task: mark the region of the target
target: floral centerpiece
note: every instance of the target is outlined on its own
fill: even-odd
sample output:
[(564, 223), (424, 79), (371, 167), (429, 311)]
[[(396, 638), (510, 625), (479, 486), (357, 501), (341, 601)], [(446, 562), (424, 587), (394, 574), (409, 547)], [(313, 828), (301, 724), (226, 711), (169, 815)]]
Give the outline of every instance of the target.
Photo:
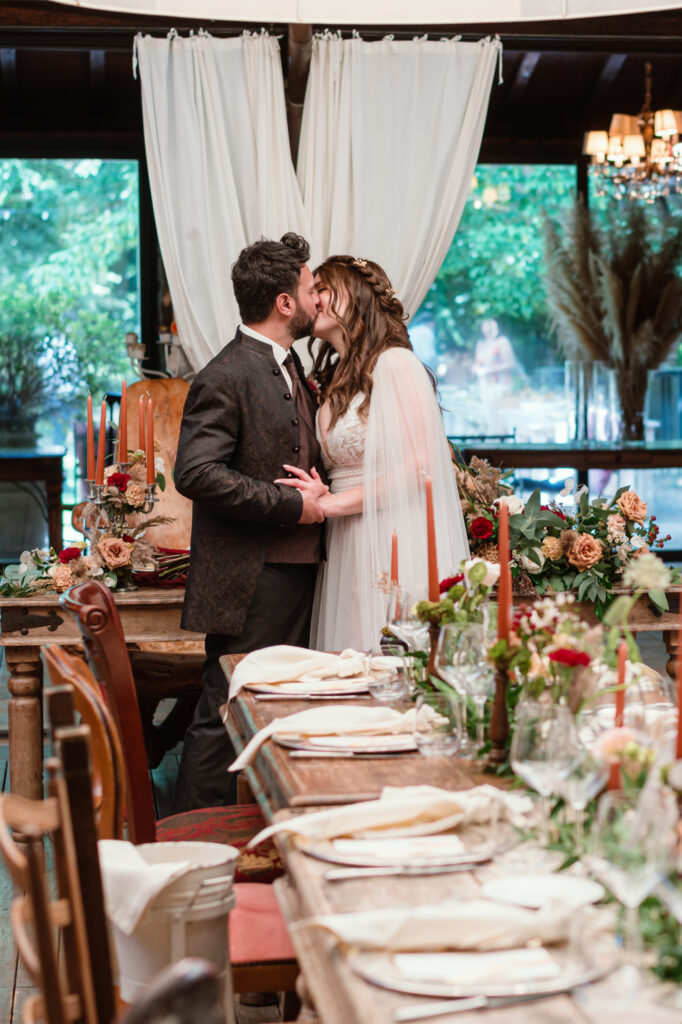
[(519, 502), (523, 507), (523, 502), (512, 495), (512, 487), (505, 482), (512, 474), (513, 470), (503, 471), (493, 466), (486, 460), (473, 455), (468, 465), (455, 464), (455, 473), (462, 510), (468, 534), (470, 549), (473, 555), (493, 562), (497, 562), (497, 551), (499, 504), (501, 499), (507, 500), (511, 499), (510, 512), (520, 510), (515, 503)]
[(456, 622), (486, 622), (487, 604), (492, 589), (499, 577), (500, 566), (480, 558), (462, 561), (459, 573), (440, 582), (440, 599), (437, 603), (426, 600), (418, 602), (415, 610), (420, 621), (436, 626)]

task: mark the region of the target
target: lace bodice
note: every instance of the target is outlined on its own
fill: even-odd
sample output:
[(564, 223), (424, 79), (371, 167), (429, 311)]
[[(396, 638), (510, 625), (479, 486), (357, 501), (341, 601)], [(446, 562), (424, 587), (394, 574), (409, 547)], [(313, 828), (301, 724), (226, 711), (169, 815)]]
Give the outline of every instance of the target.
[(362, 482), (363, 467), (367, 422), (359, 416), (358, 409), (364, 397), (362, 393), (358, 393), (351, 401), (348, 409), (329, 431), (325, 440), (322, 439), (319, 427), (319, 416), (316, 427), (318, 439), (321, 444), (323, 463), (328, 474), (333, 492), (343, 490)]

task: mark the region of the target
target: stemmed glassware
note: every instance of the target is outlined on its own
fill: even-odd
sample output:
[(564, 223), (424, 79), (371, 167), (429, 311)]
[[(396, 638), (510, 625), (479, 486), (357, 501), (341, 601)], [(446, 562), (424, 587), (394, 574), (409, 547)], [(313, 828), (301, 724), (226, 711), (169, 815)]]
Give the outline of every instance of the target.
[(675, 845), (676, 803), (672, 792), (650, 786), (641, 791), (615, 791), (607, 793), (600, 800), (596, 818), (589, 837), (587, 863), (590, 870), (626, 908), (624, 939), (625, 962), (619, 973), (621, 990), (637, 991), (641, 982), (638, 964), (640, 944), (638, 922), (638, 906), (667, 875), (673, 866)]
[(430, 647), (429, 638), (429, 625), (418, 618), (415, 611), (415, 606), (419, 602), (427, 599), (428, 593), (426, 585), (408, 589), (398, 586), (392, 588), (388, 610), (388, 627), (397, 639), (408, 646), (408, 650), (421, 650), (428, 651)]
[(557, 792), (561, 780), (570, 773), (573, 756), (572, 743), (566, 742), (566, 736), (576, 733), (570, 709), (562, 705), (529, 700), (518, 705), (510, 753), (510, 760), (513, 771), (541, 796), (541, 842), (546, 845), (549, 838), (550, 797)]
[(607, 782), (609, 774), (609, 766), (606, 761), (598, 757), (590, 747), (581, 742), (576, 729), (571, 729), (561, 737), (556, 737), (559, 747), (564, 746), (570, 757), (570, 765), (568, 771), (558, 782), (558, 792), (572, 809), (575, 815), (575, 851), (578, 857), (582, 856), (584, 844), (584, 822), (587, 803), (597, 795)]
[[(463, 742), (460, 746), (460, 756), (474, 756), (484, 742), (484, 706), (494, 689), (494, 672), (486, 657), (486, 636), (484, 623), (448, 623), (441, 627), (436, 654), (436, 667), (444, 679), (452, 684), (463, 699)], [(477, 708), (477, 734), (475, 744), (469, 739), (466, 724), (466, 698), (470, 696)]]

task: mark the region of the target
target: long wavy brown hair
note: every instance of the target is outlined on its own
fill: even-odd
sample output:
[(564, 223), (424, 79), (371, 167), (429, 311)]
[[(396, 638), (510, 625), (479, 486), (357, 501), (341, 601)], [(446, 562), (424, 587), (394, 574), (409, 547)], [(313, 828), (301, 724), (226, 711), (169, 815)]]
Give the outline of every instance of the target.
[[(314, 272), (329, 289), (331, 297), (329, 312), (340, 323), (344, 338), (344, 353), (339, 357), (330, 342), (322, 341), (311, 374), (319, 389), (320, 402), (329, 401), (331, 415), (330, 428), (346, 412), (353, 397), (360, 391), (365, 397), (358, 410), (362, 418), (367, 416), (373, 387), (372, 372), (380, 353), (391, 347), (412, 348), (406, 328), (404, 311), (383, 268), (374, 262), (345, 255), (329, 257)], [(311, 337), (310, 351), (314, 342)]]

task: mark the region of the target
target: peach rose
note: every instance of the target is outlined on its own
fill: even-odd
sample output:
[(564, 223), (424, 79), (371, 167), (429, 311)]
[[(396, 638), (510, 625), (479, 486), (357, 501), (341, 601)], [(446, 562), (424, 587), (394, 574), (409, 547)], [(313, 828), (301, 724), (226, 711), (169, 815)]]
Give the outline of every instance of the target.
[(119, 538), (113, 537), (106, 537), (98, 542), (98, 551), (106, 564), (111, 569), (115, 569), (129, 564), (131, 555), (129, 544)]
[(608, 532), (611, 536), (620, 538), (625, 535), (626, 527), (626, 522), (623, 516), (617, 513), (614, 513), (607, 517), (607, 528)]
[(628, 490), (621, 495), (617, 502), (617, 504), (626, 518), (630, 520), (641, 524), (647, 514), (647, 503), (641, 500), (634, 491)]
[(141, 507), (146, 502), (146, 488), (137, 483), (128, 484), (125, 497), (128, 504), (135, 508)]
[(544, 539), (542, 543), (542, 553), (548, 558), (555, 561), (561, 558), (564, 552), (564, 546), (560, 538), (549, 536)]
[(56, 589), (61, 592), (66, 590), (73, 584), (73, 577), (69, 565), (60, 563), (56, 565), (49, 571)]
[(602, 559), (603, 552), (601, 543), (595, 538), (588, 534), (577, 534), (568, 549), (567, 556), (569, 563), (580, 571), (589, 569)]

